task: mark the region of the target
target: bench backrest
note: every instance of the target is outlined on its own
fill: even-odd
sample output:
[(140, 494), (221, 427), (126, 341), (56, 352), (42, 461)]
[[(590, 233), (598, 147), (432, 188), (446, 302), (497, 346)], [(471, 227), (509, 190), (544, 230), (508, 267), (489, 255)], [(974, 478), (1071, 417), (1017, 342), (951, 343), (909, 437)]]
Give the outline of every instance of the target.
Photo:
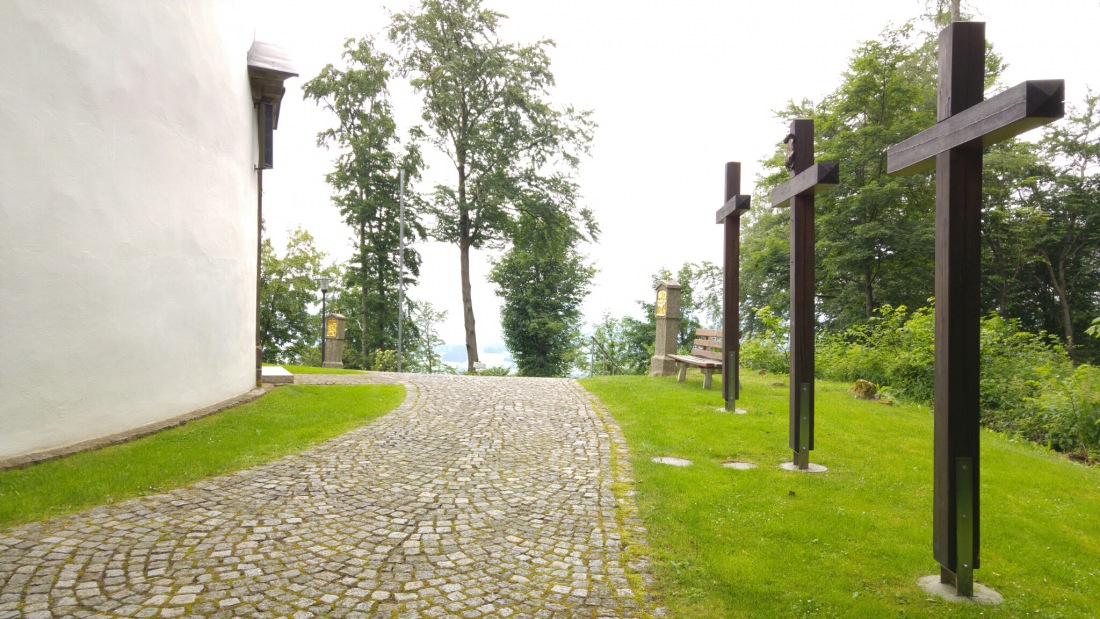
[(695, 337), (691, 354), (698, 357), (713, 359), (719, 361), (723, 361), (723, 353), (722, 330), (708, 329), (697, 329), (695, 333)]

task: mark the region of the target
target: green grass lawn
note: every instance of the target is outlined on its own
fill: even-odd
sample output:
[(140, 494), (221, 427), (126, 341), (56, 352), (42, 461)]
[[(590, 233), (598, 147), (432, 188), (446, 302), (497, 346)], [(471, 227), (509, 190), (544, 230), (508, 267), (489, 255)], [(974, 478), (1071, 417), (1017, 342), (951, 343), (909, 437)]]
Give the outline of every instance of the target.
[(286, 386), (278, 388), (257, 401), (130, 442), (17, 469), (0, 471), (0, 527), (48, 518), (94, 506), (163, 491), (209, 477), (258, 465), (305, 449), (353, 429), (393, 410), (405, 399), (405, 388), (397, 385), (364, 385), (360, 386)]
[[(874, 617), (897, 616), (1021, 617), (1100, 617), (1100, 469), (1083, 467), (1036, 447), (983, 431), (981, 494), (982, 539), (981, 566), (974, 578), (1006, 597), (998, 607), (952, 604), (925, 594), (916, 583), (919, 577), (939, 573), (931, 550), (933, 421), (930, 409), (859, 401), (846, 394), (846, 385), (818, 382), (816, 397), (816, 436), (811, 461), (829, 467), (825, 474), (807, 474), (780, 470), (777, 465), (790, 459), (787, 437), (787, 388), (774, 385), (787, 377), (743, 375), (742, 415), (721, 412), (720, 380), (711, 391), (703, 391), (701, 376), (693, 371), (687, 383), (677, 384), (675, 378), (605, 377), (580, 381), (604, 402), (625, 433), (637, 482), (637, 499), (654, 555), (659, 594), (674, 617)], [(695, 462), (684, 469), (651, 462), (655, 456), (678, 456)], [(743, 472), (720, 467), (727, 460), (751, 462), (760, 467)]]
[(275, 366), (282, 367), (292, 374), (362, 374), (364, 371), (357, 370), (334, 368), (325, 368), (313, 366), (286, 365), (280, 364), (271, 364), (265, 363), (264, 366)]

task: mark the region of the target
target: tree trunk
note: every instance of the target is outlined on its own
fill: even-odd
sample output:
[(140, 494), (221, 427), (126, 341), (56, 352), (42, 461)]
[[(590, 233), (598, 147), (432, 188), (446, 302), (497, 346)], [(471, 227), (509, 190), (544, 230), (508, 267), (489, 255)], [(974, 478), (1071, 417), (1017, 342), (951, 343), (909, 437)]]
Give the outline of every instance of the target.
[(1066, 350), (1071, 360), (1077, 363), (1077, 357), (1075, 348), (1074, 331), (1070, 303), (1068, 298), (1064, 264), (1064, 260), (1059, 260), (1056, 271), (1048, 257), (1045, 261), (1051, 279), (1051, 283), (1058, 298), (1061, 310)]
[(873, 281), (870, 266), (864, 269), (863, 278), (863, 285), (865, 305), (865, 312), (868, 319), (872, 318), (875, 306), (873, 287)]
[(472, 303), (469, 256), (470, 245), (464, 239), (460, 244), (460, 260), (463, 313), (466, 337), (466, 344), (468, 360), (468, 372), (473, 372), (475, 363), (479, 361), (478, 356), (475, 326), (475, 321)]
[[(474, 373), (474, 364), (479, 361), (477, 347), (475, 324), (472, 302), (469, 255), (472, 243), (470, 214), (468, 210), (466, 185), (467, 181), (467, 149), (461, 145), (457, 148), (459, 231), (458, 242), (460, 253), (461, 286), (468, 365), (467, 372)], [(462, 114), (462, 127), (468, 127), (467, 113), (464, 107)]]
[(360, 332), (362, 362), (366, 364), (368, 345), (367, 341), (368, 309), (367, 274), (367, 269), (365, 245), (365, 236), (366, 232), (364, 219), (360, 217), (359, 232), (359, 250), (361, 281), (361, 318), (360, 322), (361, 326), (361, 334)]

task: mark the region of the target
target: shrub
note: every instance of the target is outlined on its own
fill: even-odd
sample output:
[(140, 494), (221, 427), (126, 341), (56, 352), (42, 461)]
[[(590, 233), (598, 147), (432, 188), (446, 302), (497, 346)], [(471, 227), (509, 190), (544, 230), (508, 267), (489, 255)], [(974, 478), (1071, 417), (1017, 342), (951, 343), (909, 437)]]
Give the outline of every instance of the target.
[(1096, 460), (1100, 460), (1100, 367), (1083, 365), (1077, 368), (1066, 381), (1053, 383), (1054, 388), (1042, 398), (1032, 402), (1034, 424), (1029, 427), (1032, 439), (1043, 443), (1055, 450), (1073, 453)]
[[(1016, 321), (990, 315), (981, 319), (981, 424), (988, 428), (1044, 444), (1055, 450), (1096, 458), (1100, 451), (1100, 369), (1086, 365), (1076, 368), (1056, 338), (1046, 333), (1034, 334), (1020, 331)], [(880, 385), (893, 396), (928, 405), (934, 402), (934, 316), (932, 307), (921, 308), (909, 314), (904, 306), (893, 308), (886, 305), (867, 323), (839, 333), (821, 335), (817, 341), (816, 364), (818, 378), (847, 382), (863, 379)]]
[(742, 341), (739, 350), (739, 360), (741, 365), (750, 369), (760, 369), (775, 373), (789, 373), (789, 324), (778, 316), (768, 305), (761, 308), (753, 308), (756, 317), (763, 326), (762, 331)]
[(367, 363), (368, 367), (371, 371), (384, 372), (397, 372), (397, 352), (394, 350), (377, 350), (367, 356)]
[(503, 366), (491, 366), (474, 372), (474, 374), (482, 376), (510, 376), (511, 368)]
[(884, 306), (864, 325), (856, 326), (838, 334), (825, 334), (817, 340), (816, 369), (817, 377), (843, 382), (851, 382), (862, 378), (878, 385), (896, 397), (918, 402), (931, 402), (933, 394), (934, 332), (934, 321), (931, 308), (921, 308), (909, 315), (905, 306), (894, 307)]

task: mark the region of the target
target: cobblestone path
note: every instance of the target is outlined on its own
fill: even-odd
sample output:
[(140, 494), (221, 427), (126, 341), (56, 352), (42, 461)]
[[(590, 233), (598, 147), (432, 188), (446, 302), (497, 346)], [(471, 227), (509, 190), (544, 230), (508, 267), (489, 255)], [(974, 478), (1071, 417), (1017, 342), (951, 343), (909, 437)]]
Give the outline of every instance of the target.
[(629, 473), (622, 437), (608, 415), (597, 408), (576, 382), (570, 380), (370, 374), (362, 376), (297, 376), (298, 382), (407, 382), (408, 398), (398, 409), (368, 425), (301, 454), (197, 485), (0, 532), (0, 617), (462, 617), (646, 617), (652, 610), (642, 584), (647, 581), (643, 536), (628, 489)]

